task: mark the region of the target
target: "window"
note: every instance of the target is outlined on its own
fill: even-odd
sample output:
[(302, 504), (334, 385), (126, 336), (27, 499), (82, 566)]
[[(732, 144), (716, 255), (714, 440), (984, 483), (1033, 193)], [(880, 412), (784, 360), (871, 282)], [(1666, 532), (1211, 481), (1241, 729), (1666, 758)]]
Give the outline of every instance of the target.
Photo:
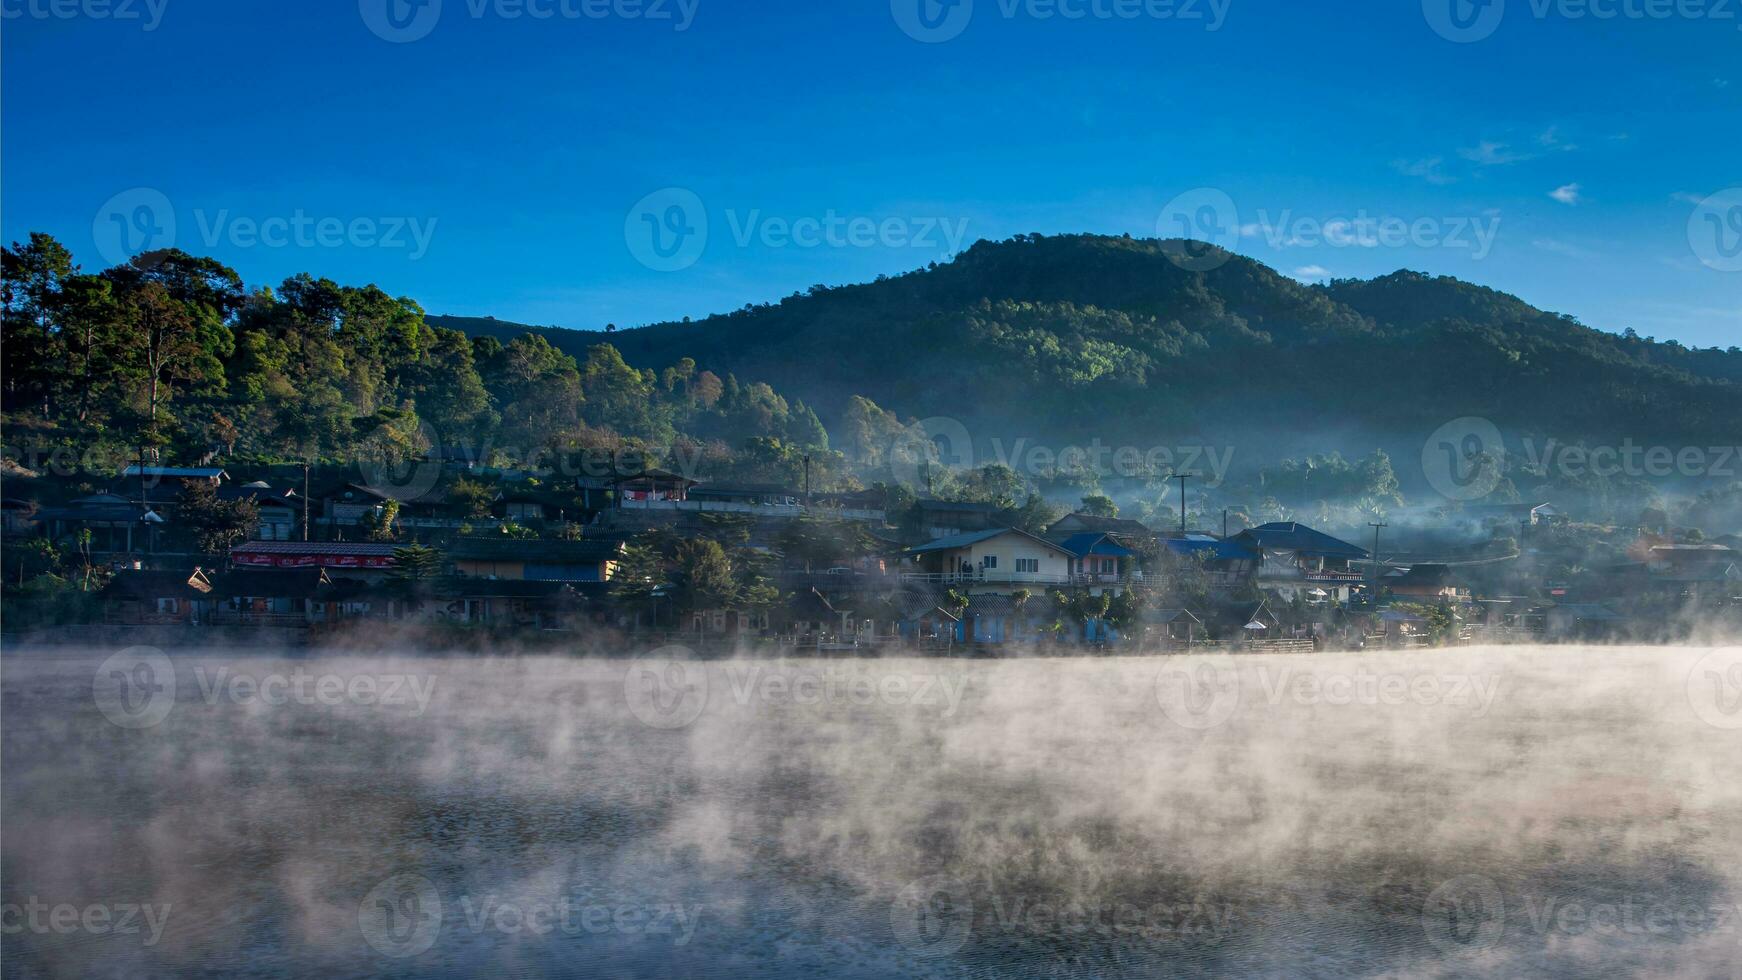
[(998, 566), (998, 556), (994, 555), (985, 555), (982, 561), (984, 569), (996, 569)]
[(1100, 571), (1105, 574), (1110, 574), (1115, 572), (1115, 561), (1111, 559), (1102, 559)]
[(156, 602), (157, 608), (157, 612), (163, 614), (173, 614), (179, 612), (179, 601), (175, 598), (169, 598), (159, 597)]
[(1038, 573), (1039, 569), (1039, 560), (1036, 558), (1017, 558), (1015, 564), (1015, 570), (1019, 573)]

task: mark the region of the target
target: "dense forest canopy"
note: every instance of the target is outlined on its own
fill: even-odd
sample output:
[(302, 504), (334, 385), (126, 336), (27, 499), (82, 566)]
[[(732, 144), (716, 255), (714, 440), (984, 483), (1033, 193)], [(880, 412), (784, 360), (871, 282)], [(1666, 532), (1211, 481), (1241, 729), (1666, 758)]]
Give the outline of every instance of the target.
[[(1085, 498), (1117, 499), (1147, 519), (1174, 520), (1167, 480), (1189, 469), (1241, 490), (1237, 505), (1253, 517), (1361, 517), (1401, 505), (1421, 476), (1413, 461), (1427, 432), (1461, 415), (1487, 417), (1509, 433), (1618, 444), (1624, 439), (1732, 446), (1742, 434), (1742, 350), (1700, 349), (1592, 329), (1484, 287), (1409, 272), (1309, 287), (1239, 255), (1206, 272), (1178, 268), (1160, 241), (1092, 236), (1030, 236), (976, 244), (952, 262), (860, 285), (826, 288), (703, 320), (599, 333), (427, 316), (414, 300), (302, 273), (272, 288), (249, 285), (220, 262), (169, 249), (99, 272), (84, 271), (55, 239), (38, 233), (4, 251), (4, 404), (8, 449), (60, 445), (121, 463), (145, 454), (180, 464), (211, 457), (344, 463), (464, 447), (473, 459), (505, 467), (587, 450), (681, 467), (696, 477), (848, 489), (885, 481), (1019, 509), (1034, 492), (1073, 506)], [(964, 434), (971, 466), (898, 471), (893, 457), (925, 417), (942, 417)], [(1204, 449), (1203, 459), (1147, 453), (1128, 472), (1110, 473), (1068, 450), (1089, 445)], [(1550, 485), (1507, 464), (1503, 500)], [(1627, 486), (1617, 510), (1632, 508), (1650, 489)], [(1614, 497), (1613, 483), (1573, 490)]]
[[(1206, 272), (1176, 267), (1164, 242), (1089, 235), (1032, 236), (976, 244), (952, 262), (861, 285), (825, 287), (706, 319), (613, 331), (609, 339), (633, 363), (662, 363), (681, 353), (714, 370), (761, 378), (813, 406), (831, 424), (857, 395), (917, 417), (941, 415), (962, 419), (979, 438), (1102, 439), (1149, 444), (1161, 433), (1250, 446), (1252, 464), (1300, 450), (1299, 435), (1312, 432), (1329, 450), (1415, 443), (1445, 421), (1472, 414), (1490, 419), (1508, 432), (1617, 443), (1626, 437), (1683, 444), (1734, 442), (1742, 430), (1742, 349), (1703, 349), (1600, 331), (1485, 287), (1409, 272), (1309, 287), (1238, 254)], [(542, 335), (571, 353), (597, 341), (597, 333), (546, 329)], [(453, 320), (475, 334), (513, 335), (527, 328), (491, 320)]]

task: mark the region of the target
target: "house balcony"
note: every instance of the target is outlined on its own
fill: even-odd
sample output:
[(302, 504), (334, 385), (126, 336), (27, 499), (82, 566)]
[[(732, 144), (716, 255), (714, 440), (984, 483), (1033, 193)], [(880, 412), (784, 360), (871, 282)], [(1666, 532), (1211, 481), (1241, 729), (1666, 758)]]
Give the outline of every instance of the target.
[(1074, 585), (1110, 587), (1143, 582), (1141, 572), (1126, 577), (1113, 573), (1032, 573), (995, 570), (978, 570), (970, 572), (900, 572), (900, 580), (904, 583), (946, 585), (969, 584), (1010, 585), (1040, 585), (1059, 586)]
[(900, 580), (905, 584), (953, 585), (958, 584), (1065, 585), (1072, 584), (1074, 576), (1067, 574), (1031, 573), (1006, 572), (997, 570), (985, 571), (976, 570), (971, 572), (900, 572)]

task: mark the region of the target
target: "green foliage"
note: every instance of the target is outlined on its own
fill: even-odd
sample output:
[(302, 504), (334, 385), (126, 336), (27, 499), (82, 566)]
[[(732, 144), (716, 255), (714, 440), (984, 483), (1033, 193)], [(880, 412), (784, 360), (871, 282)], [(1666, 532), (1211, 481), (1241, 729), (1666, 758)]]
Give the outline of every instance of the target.
[(739, 600), (740, 590), (732, 563), (725, 550), (718, 542), (704, 538), (684, 541), (678, 545), (675, 556), (675, 581), (681, 606), (690, 612), (734, 607)]
[(1081, 512), (1093, 516), (1107, 518), (1117, 518), (1119, 514), (1119, 509), (1116, 503), (1109, 497), (1100, 494), (1086, 495), (1081, 500)]
[(248, 499), (219, 500), (215, 486), (197, 480), (185, 486), (179, 495), (178, 523), (190, 529), (194, 537), (194, 545), (205, 555), (225, 555), (232, 546), (249, 538), (259, 523), (259, 508), (256, 502)]
[(389, 575), (394, 579), (405, 582), (421, 582), (436, 578), (441, 575), (445, 567), (445, 557), (437, 548), (414, 544), (393, 549), (394, 565)]

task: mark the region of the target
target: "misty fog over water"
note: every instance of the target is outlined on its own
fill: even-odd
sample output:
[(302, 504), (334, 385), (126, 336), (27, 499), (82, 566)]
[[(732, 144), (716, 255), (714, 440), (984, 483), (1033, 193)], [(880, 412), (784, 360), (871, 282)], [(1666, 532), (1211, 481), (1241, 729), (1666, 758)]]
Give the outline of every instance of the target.
[(1742, 650), (1513, 647), (1364, 655), (970, 660), (642, 660), (165, 651), (175, 679), (129, 669), (114, 650), (8, 649), (4, 666), (0, 940), (6, 977), (183, 973), (298, 975), (857, 976), (1736, 976), (1742, 946)]

